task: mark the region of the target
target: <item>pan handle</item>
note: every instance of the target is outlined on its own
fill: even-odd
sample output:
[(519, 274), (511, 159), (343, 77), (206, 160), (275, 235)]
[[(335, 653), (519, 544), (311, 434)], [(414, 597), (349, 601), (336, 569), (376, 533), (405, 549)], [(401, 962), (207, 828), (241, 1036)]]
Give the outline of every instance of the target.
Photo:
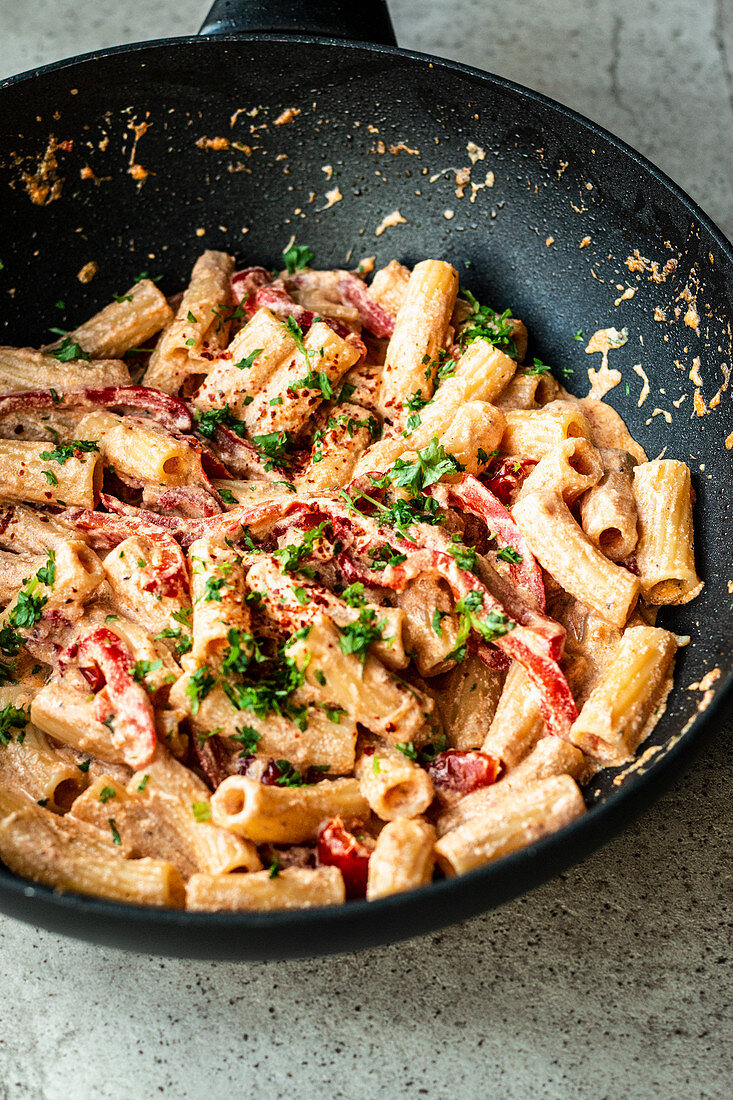
[(396, 40), (386, 0), (309, 0), (305, 3), (301, 0), (215, 0), (198, 33), (205, 35), (232, 35), (258, 33), (270, 33), (332, 37), (395, 46)]

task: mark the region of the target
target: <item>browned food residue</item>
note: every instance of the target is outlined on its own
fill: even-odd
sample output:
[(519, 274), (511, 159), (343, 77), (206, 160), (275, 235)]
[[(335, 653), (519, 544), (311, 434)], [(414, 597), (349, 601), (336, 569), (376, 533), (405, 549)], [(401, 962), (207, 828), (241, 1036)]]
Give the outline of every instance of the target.
[(94, 261), (89, 261), (81, 268), (77, 275), (77, 279), (83, 284), (87, 284), (91, 282), (98, 272), (98, 264)]
[(138, 182), (140, 188), (150, 174), (150, 171), (136, 161), (136, 156), (138, 144), (140, 140), (147, 132), (150, 128), (151, 124), (146, 121), (139, 123), (131, 121), (127, 127), (135, 134), (128, 162), (129, 166), (127, 170), (130, 175)]
[(72, 141), (57, 142), (55, 136), (50, 134), (47, 147), (34, 172), (23, 172), (23, 178), (27, 192), (33, 204), (44, 206), (60, 198), (64, 180), (58, 173), (59, 167), (58, 160), (56, 155), (57, 151), (70, 151), (72, 147)]
[(198, 148), (215, 151), (220, 151), (228, 149), (230, 145), (229, 138), (218, 136), (210, 138), (202, 135), (195, 143)]
[(384, 217), (374, 232), (376, 236), (381, 236), (389, 227), (393, 227), (399, 224), (406, 224), (407, 220), (401, 214), (399, 210), (396, 210)]
[(585, 350), (586, 354), (600, 353), (602, 357), (601, 367), (597, 370), (593, 368), (588, 369), (588, 377), (591, 384), (591, 389), (588, 396), (595, 399), (601, 400), (607, 393), (621, 382), (622, 376), (620, 371), (609, 368), (608, 359), (609, 351), (624, 346), (628, 340), (628, 332), (625, 328), (620, 331), (615, 328), (596, 330), (590, 338)]
[(283, 110), (279, 116), (274, 121), (274, 125), (279, 126), (284, 125), (292, 121), (301, 113), (301, 109), (294, 107), (290, 107)]
[(675, 258), (669, 258), (661, 268), (658, 262), (649, 259), (641, 255), (638, 249), (634, 249), (633, 254), (624, 261), (630, 271), (638, 273), (649, 272), (649, 280), (658, 283), (664, 283), (669, 275), (673, 274), (677, 269), (679, 261)]

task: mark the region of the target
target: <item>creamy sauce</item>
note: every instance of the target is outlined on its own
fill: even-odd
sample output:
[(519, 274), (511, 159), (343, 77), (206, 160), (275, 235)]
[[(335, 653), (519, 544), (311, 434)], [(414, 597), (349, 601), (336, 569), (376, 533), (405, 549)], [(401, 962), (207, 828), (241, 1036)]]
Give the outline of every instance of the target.
[(643, 383), (637, 404), (639, 408), (642, 406), (649, 395), (650, 391), (650, 387), (649, 380), (641, 364), (635, 364), (633, 367), (634, 372), (642, 379)]
[(605, 395), (622, 381), (621, 371), (609, 368), (608, 357), (610, 351), (624, 346), (628, 340), (628, 331), (624, 329), (620, 331), (615, 328), (608, 328), (595, 331), (591, 337), (585, 349), (586, 354), (600, 353), (602, 357), (601, 367), (597, 370), (593, 368), (589, 368), (587, 373), (591, 386), (588, 396), (593, 399), (602, 400)]
[(343, 200), (343, 196), (338, 186), (326, 192), (326, 204), (319, 208), (321, 211), (329, 209), (337, 203)]
[(399, 210), (396, 210), (384, 217), (375, 231), (375, 236), (379, 237), (385, 232), (387, 228), (395, 226), (399, 224), (407, 224), (407, 220), (401, 214)]

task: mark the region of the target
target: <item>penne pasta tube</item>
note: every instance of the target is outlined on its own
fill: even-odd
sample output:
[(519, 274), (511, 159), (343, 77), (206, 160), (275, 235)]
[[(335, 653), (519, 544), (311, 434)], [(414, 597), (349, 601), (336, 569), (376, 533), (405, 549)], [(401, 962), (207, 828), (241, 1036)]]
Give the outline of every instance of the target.
[(352, 479), (360, 456), (369, 445), (372, 437), (372, 429), (377, 427), (376, 419), (370, 416), (358, 405), (344, 403), (337, 406), (324, 425), (315, 432), (308, 462), (300, 477), (296, 478), (296, 486), (302, 491), (334, 488), (345, 485)]
[(444, 261), (425, 260), (417, 264), (413, 270), (395, 322), (394, 332), (388, 345), (379, 398), (384, 415), (400, 428), (405, 420), (405, 404), (408, 398), (420, 390), (427, 399), (432, 396), (438, 365), (438, 353), (444, 346), (458, 288), (458, 275), (454, 268)]
[(583, 752), (575, 746), (555, 736), (543, 736), (521, 762), (514, 767), (498, 783), (472, 791), (442, 813), (438, 819), (436, 826), (439, 837), (483, 814), (485, 810), (503, 799), (510, 798), (513, 791), (529, 783), (559, 775), (569, 775), (578, 783), (585, 782), (589, 777), (589, 765)]
[(464, 465), (469, 473), (478, 473), (484, 464), (477, 453), (482, 449), (487, 456), (498, 447), (505, 429), (505, 419), (503, 413), (487, 402), (479, 401), (464, 402), (458, 401), (455, 406), (429, 404), (420, 414), (420, 423), (406, 437), (401, 434), (393, 434), (375, 443), (364, 452), (357, 465), (356, 475), (386, 471), (399, 457), (414, 461), (415, 452), (428, 447), (434, 438)]
[(62, 450), (49, 443), (0, 439), (0, 498), (9, 501), (28, 501), (49, 505), (64, 505), (93, 508), (101, 487), (102, 471), (98, 450), (86, 453), (80, 450), (64, 458)]
[(166, 485), (177, 486), (204, 481), (200, 457), (184, 439), (178, 439), (151, 419), (131, 416), (122, 416), (102, 410), (89, 413), (79, 422), (78, 431), (87, 433), (86, 437), (97, 440), (105, 462), (119, 472), (134, 478)]
[[(67, 623), (79, 618), (85, 601), (94, 593), (104, 577), (101, 563), (94, 552), (82, 542), (70, 540), (60, 546), (58, 550), (49, 552), (40, 576), (34, 574), (0, 615), (0, 630), (8, 626), (23, 638), (39, 619), (46, 617), (46, 621), (61, 616)], [(26, 622), (24, 606), (29, 596), (39, 602), (33, 623)]]
[(64, 744), (107, 762), (120, 765), (125, 762), (123, 750), (112, 740), (109, 729), (96, 718), (94, 696), (79, 687), (73, 687), (64, 681), (53, 678), (34, 697), (31, 704), (31, 720), (40, 730)]
[(202, 539), (194, 542), (189, 549), (189, 560), (191, 571), (191, 597), (193, 608), (193, 649), (185, 664), (192, 668), (206, 663), (218, 669), (233, 644), (250, 654), (254, 651), (254, 639), (251, 633), (251, 615), (245, 600), (248, 591), (245, 582), (245, 571), (242, 557), (234, 548), (211, 539)]
[(425, 820), (400, 818), (388, 823), (380, 833), (374, 850), (370, 856), (367, 889), (367, 900), (373, 900), (419, 887), (431, 882), (434, 860), (435, 828)]
[[(320, 702), (325, 702), (343, 709), (347, 717), (362, 724), (372, 732), (391, 740), (411, 739), (419, 733), (433, 708), (432, 700), (400, 680), (385, 668), (379, 659), (370, 653), (366, 654), (363, 662), (352, 652), (344, 652), (340, 644), (344, 634), (324, 615), (316, 619), (306, 638), (298, 638), (288, 649), (289, 655), (305, 674), (306, 681)], [(326, 685), (319, 683), (324, 674)]]
[(526, 846), (566, 825), (586, 811), (583, 797), (575, 781), (567, 774), (533, 782), (512, 792), (512, 797), (503, 799), (488, 807), (483, 814), (444, 834), (435, 844), (435, 854), (439, 866), (447, 876), (463, 874), (485, 863), (501, 857)]
[(341, 817), (347, 822), (366, 819), (370, 810), (355, 778), (344, 778), (293, 788), (265, 785), (246, 776), (237, 776), (226, 778), (212, 795), (211, 802), (214, 823), (256, 843), (299, 844), (315, 840), (321, 822), (332, 817)]
[(170, 863), (153, 859), (129, 860), (122, 858), (114, 841), (116, 827), (111, 814), (107, 833), (67, 816), (57, 816), (35, 805), (13, 813), (0, 822), (0, 856), (10, 871), (60, 891), (68, 891), (141, 905), (182, 907), (184, 900), (184, 885), (180, 874)]
[(276, 873), (271, 870), (241, 875), (213, 875), (197, 874), (191, 878), (186, 887), (186, 907), (191, 910), (210, 911), (270, 911), (342, 904), (345, 900), (344, 879), (336, 867), (327, 866), (313, 869), (290, 867)]
[(454, 369), (441, 380), (431, 405), (436, 408), (454, 409), (466, 401), (477, 401), (493, 402), (504, 390), (515, 374), (516, 364), (510, 357), (483, 338), (479, 338), (471, 342), (455, 363)]
[(0, 544), (3, 548), (15, 551), (43, 555), (50, 549), (56, 549), (69, 540), (72, 531), (69, 527), (52, 516), (31, 507), (19, 504), (5, 506), (0, 513)]
[(544, 732), (545, 728), (540, 709), (539, 693), (530, 680), (523, 666), (517, 662), (513, 661), (505, 680), (492, 721), (480, 747), (482, 751), (502, 760), (507, 768), (512, 768), (524, 758)]
[(565, 440), (554, 447), (541, 459), (521, 485), (517, 499), (539, 490), (555, 490), (559, 492), (566, 504), (571, 505), (601, 480), (604, 470), (601, 456), (597, 450), (585, 437), (573, 437)]
[(129, 371), (125, 363), (117, 359), (87, 361), (76, 359), (62, 362), (53, 355), (27, 348), (0, 347), (0, 392), (9, 393), (54, 388), (59, 392), (113, 386), (129, 386), (131, 382)]
[(628, 452), (633, 456), (637, 463), (644, 463), (648, 460), (645, 451), (632, 436), (620, 415), (611, 405), (593, 398), (575, 399), (568, 396), (581, 410), (591, 427), (591, 441), (600, 449), (612, 448)]
[(360, 358), (359, 350), (340, 336), (324, 322), (313, 323), (306, 336), (301, 337), (298, 329), (298, 349), (275, 368), (264, 384), (257, 390), (250, 389), (252, 403), (243, 405), (241, 417), (251, 435), (285, 432), (297, 433), (301, 429), (323, 401), (331, 396), (341, 378)]
[[(215, 685), (199, 703), (196, 712), (192, 713), (190, 688), (192, 673), (186, 672), (171, 690), (171, 702), (184, 708), (194, 734), (201, 740), (206, 740), (217, 729), (220, 737), (233, 739), (233, 748), (240, 746), (244, 730), (255, 735), (257, 751), (268, 757), (285, 759), (298, 769), (317, 768), (328, 769), (329, 774), (338, 775), (349, 773), (353, 770), (357, 732), (355, 719), (348, 717), (336, 703), (326, 710), (316, 706), (308, 707), (305, 728), (284, 715), (268, 713), (265, 717), (243, 707), (238, 707), (226, 693), (221, 683)], [(292, 705), (300, 705), (301, 693), (295, 693)]]
[(576, 522), (559, 493), (546, 491), (532, 493), (518, 501), (512, 509), (513, 517), (523, 532), (533, 552), (541, 564), (565, 590), (586, 604), (594, 608), (612, 625), (624, 626), (637, 600), (639, 592), (639, 581), (633, 574), (608, 560), (590, 541)]
[(357, 758), (354, 773), (359, 782), (360, 790), (374, 813), (383, 820), (388, 821), (398, 818), (414, 818), (426, 811), (434, 797), (432, 781), (426, 771), (407, 756), (386, 746), (379, 746), (372, 752), (364, 752)]
[(47, 559), (45, 554), (33, 554), (25, 552), (15, 553), (0, 551), (0, 604), (6, 604), (15, 598), (18, 590), (30, 576), (34, 575), (39, 568), (44, 565)]
[(539, 373), (531, 374), (525, 371), (519, 370), (509, 382), (503, 391), (494, 399), (494, 403), (505, 412), (511, 409), (531, 409), (543, 406), (556, 398), (559, 391), (559, 385), (552, 375), (548, 373)]
[(160, 543), (145, 536), (132, 536), (121, 542), (107, 554), (104, 560), (104, 572), (113, 594), (114, 605), (155, 637), (163, 640), (179, 660), (191, 648), (191, 606), (185, 590), (187, 579), (186, 562), (181, 551), (166, 540)]
[(506, 426), (500, 444), (501, 453), (539, 460), (565, 439), (581, 437), (591, 440), (592, 434), (589, 422), (578, 408), (567, 402), (552, 402), (540, 409), (506, 409)]
[[(165, 296), (150, 279), (144, 278), (134, 284), (129, 290), (70, 333), (69, 337), (94, 359), (120, 359), (129, 349), (140, 346), (172, 321), (173, 314)], [(52, 347), (58, 346), (61, 341), (57, 341)]]
[(504, 678), (503, 674), (488, 666), (475, 654), (469, 652), (465, 659), (441, 677), (440, 682), (434, 682), (436, 700), (446, 733), (448, 747), (463, 750), (481, 748), (486, 738), (502, 692)]
[(582, 528), (594, 544), (612, 561), (620, 563), (630, 556), (637, 544), (637, 511), (633, 486), (633, 474), (634, 460), (628, 452), (611, 449), (605, 449), (600, 452), (605, 467), (602, 479), (582, 497), (580, 505), (580, 516)]
[(194, 398), (193, 404), (203, 410), (222, 407), (226, 403), (237, 418), (241, 418), (245, 407), (252, 395), (267, 384), (283, 364), (296, 353), (296, 343), (290, 330), (267, 309), (259, 309), (234, 338), (219, 358), (213, 360), (212, 368)]
[(637, 747), (650, 730), (649, 724), (666, 693), (670, 682), (671, 668), (677, 646), (676, 637), (666, 630), (640, 625), (627, 628), (603, 673), (601, 680), (588, 697), (571, 729), (570, 737), (573, 743), (601, 766), (617, 765), (632, 759)]
[(396, 317), (403, 302), (410, 282), (410, 269), (393, 259), (384, 267), (375, 272), (369, 288), (369, 295), (390, 314)]
[(426, 677), (443, 672), (453, 664), (450, 655), (457, 646), (459, 625), (457, 616), (453, 615), (454, 602), (446, 584), (433, 576), (419, 576), (407, 584), (397, 597), (398, 606), (404, 615), (403, 633), (407, 650), (412, 653), (420, 675)]
[(0, 820), (1, 820), (20, 810), (37, 807), (37, 801), (23, 791), (19, 786), (13, 785), (5, 786), (0, 781)]
[(634, 493), (638, 515), (638, 541), (636, 559), (640, 574), (642, 596), (646, 603), (655, 605), (687, 603), (700, 593), (703, 585), (696, 572), (694, 557), (694, 541), (692, 519), (692, 493), (690, 472), (685, 463), (674, 460), (656, 460), (638, 466), (634, 471)]
[(189, 374), (208, 374), (208, 363), (203, 354), (214, 354), (227, 343), (230, 320), (227, 313), (231, 298), (230, 279), (234, 266), (232, 257), (223, 252), (205, 251), (194, 266), (189, 285), (185, 291), (175, 317), (163, 333), (149, 361), (143, 384), (170, 393), (177, 393)]
[(74, 800), (87, 786), (87, 776), (57, 754), (41, 731), (29, 723), (24, 729), (22, 740), (16, 737), (0, 747), (0, 787), (10, 790), (20, 790), (34, 802), (41, 803), (49, 809), (61, 813), (66, 812)]

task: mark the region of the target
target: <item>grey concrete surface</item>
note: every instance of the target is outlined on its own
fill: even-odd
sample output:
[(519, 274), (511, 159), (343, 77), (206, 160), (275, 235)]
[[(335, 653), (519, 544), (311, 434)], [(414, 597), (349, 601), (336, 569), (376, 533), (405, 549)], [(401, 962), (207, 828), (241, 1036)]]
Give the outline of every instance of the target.
[[(434, 936), (337, 959), (262, 965), (187, 962), (131, 956), (70, 941), (0, 918), (0, 986), (5, 994), (0, 1035), (0, 1100), (174, 1097), (183, 1100), (232, 1096), (354, 1098), (388, 1097), (517, 1098), (728, 1098), (733, 1091), (730, 959), (730, 722), (682, 781), (634, 826), (580, 866), (504, 908)], [(733, 147), (733, 6), (720, 0), (525, 0), (521, 5), (480, 0), (392, 0), (393, 15), (400, 44), (482, 66), (539, 89), (593, 117), (646, 153), (689, 191), (724, 229), (733, 231), (730, 179)], [(115, 5), (73, 0), (20, 7), (15, 0), (0, 0), (0, 73), (7, 74), (74, 53), (135, 39), (191, 32), (208, 8), (203, 0), (116, 0)]]

